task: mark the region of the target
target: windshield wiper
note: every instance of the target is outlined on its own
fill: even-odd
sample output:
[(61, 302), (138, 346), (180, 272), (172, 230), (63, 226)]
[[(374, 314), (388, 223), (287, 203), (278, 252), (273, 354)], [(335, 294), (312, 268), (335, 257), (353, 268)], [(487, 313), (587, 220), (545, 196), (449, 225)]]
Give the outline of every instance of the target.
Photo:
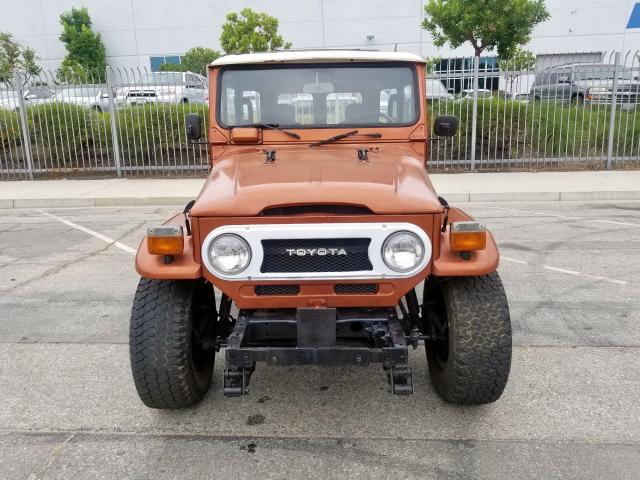
[(326, 139), (321, 140), (310, 144), (310, 147), (323, 145), (329, 143), (342, 139), (356, 135), (360, 135), (372, 138), (381, 138), (383, 134), (379, 133), (371, 133), (359, 134), (358, 130), (351, 131), (335, 135)]
[(300, 137), (297, 133), (286, 130), (279, 128), (279, 123), (252, 123), (254, 124), (242, 125), (235, 125), (230, 128), (257, 128), (275, 130), (283, 133), (293, 138), (300, 139)]

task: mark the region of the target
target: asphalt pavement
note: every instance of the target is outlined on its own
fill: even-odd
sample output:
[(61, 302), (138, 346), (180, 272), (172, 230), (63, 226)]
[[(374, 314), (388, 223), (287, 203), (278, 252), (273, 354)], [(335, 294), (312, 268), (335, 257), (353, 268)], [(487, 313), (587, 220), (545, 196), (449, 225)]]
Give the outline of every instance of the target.
[(439, 399), (430, 385), (423, 346), (410, 353), (416, 394), (406, 397), (391, 396), (380, 366), (344, 368), (258, 366), (252, 378), (250, 396), (226, 399), (222, 395), (223, 356), (218, 356), (212, 390), (198, 407), (178, 412), (153, 411), (143, 406), (135, 392), (128, 362), (128, 326), (130, 306), (138, 278), (133, 265), (133, 254), (148, 224), (160, 223), (179, 206), (0, 209), (0, 479), (14, 479), (335, 478), (424, 478), (450, 479), (503, 478), (640, 479), (640, 202), (540, 202), (468, 203), (459, 205), (488, 224), (501, 246), (502, 260), (499, 270), (510, 302), (514, 332), (514, 354), (510, 381), (502, 398), (494, 404), (480, 407), (451, 406)]

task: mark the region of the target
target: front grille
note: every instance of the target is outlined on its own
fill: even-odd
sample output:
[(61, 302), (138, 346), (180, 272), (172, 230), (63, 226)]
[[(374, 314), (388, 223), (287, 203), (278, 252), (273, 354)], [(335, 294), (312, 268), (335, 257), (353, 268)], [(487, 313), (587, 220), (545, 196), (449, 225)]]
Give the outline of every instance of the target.
[(300, 294), (300, 287), (297, 285), (259, 285), (255, 287), (255, 294), (258, 296), (294, 296)]
[(371, 210), (365, 207), (350, 205), (336, 205), (314, 204), (302, 205), (265, 208), (261, 213), (262, 216), (280, 216), (303, 215), (368, 215), (373, 214)]
[(376, 294), (379, 288), (377, 284), (336, 284), (334, 287), (334, 292), (339, 295), (351, 295)]
[(335, 239), (290, 239), (262, 240), (264, 256), (261, 268), (261, 273), (286, 273), (371, 271), (373, 268), (368, 256), (368, 250), (371, 240), (367, 238), (337, 238)]

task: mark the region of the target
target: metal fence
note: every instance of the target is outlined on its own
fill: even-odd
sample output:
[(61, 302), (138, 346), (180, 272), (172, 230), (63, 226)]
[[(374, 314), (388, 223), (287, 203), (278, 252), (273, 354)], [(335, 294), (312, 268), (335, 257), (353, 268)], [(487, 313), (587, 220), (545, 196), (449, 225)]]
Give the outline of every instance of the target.
[(151, 72), (140, 69), (109, 69), (103, 75), (77, 74), (61, 78), (58, 72), (43, 72), (39, 77), (26, 80), (17, 74), (11, 84), (0, 89), (0, 179), (21, 179), (73, 174), (96, 175), (201, 175), (209, 169), (208, 149), (203, 145), (188, 144), (184, 127), (184, 118), (187, 113), (200, 113), (206, 124), (208, 107), (208, 87), (206, 78), (193, 74), (174, 72)]
[(640, 168), (640, 60), (637, 52), (597, 54), (598, 61), (575, 61), (576, 54), (548, 56), (534, 65), (509, 65), (506, 71), (471, 59), (460, 59), (448, 62), (448, 68), (429, 75), (428, 86), (432, 86), (431, 117), (446, 114), (460, 118), (460, 133), (452, 139), (432, 141), (430, 170), (504, 170)]
[[(504, 64), (502, 69), (485, 61), (471, 58), (449, 59), (426, 78), (431, 122), (437, 115), (456, 115), (460, 120), (460, 133), (452, 139), (432, 139), (429, 169), (436, 171), (640, 168), (640, 60), (638, 52), (589, 54), (589, 64), (572, 54), (547, 56), (533, 65)], [(204, 175), (209, 169), (208, 148), (204, 145), (187, 144), (183, 118), (189, 112), (200, 113), (205, 121), (208, 117), (208, 84), (204, 77), (188, 73), (152, 72), (142, 69), (108, 69), (93, 75), (82, 73), (62, 76), (57, 72), (48, 72), (29, 79), (15, 77), (11, 85), (0, 86), (0, 179), (25, 179), (75, 174), (94, 175)], [(361, 97), (349, 94), (336, 94), (327, 99), (327, 116), (338, 116), (351, 103), (361, 101)], [(311, 113), (311, 99), (298, 95), (291, 98), (297, 118)]]

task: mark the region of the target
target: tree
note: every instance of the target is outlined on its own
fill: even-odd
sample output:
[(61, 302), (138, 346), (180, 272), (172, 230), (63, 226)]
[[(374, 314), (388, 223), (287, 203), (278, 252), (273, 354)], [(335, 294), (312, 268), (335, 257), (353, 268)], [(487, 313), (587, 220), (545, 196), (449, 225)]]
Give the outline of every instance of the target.
[(12, 85), (15, 72), (18, 72), (23, 78), (26, 84), (31, 78), (40, 74), (41, 69), (36, 63), (38, 58), (33, 49), (14, 41), (13, 37), (10, 33), (0, 32), (0, 83), (4, 83)]
[(449, 43), (454, 49), (469, 41), (474, 48), (475, 56), (480, 56), (483, 51), (496, 49), (499, 56), (503, 58), (510, 58), (518, 47), (529, 42), (533, 28), (550, 17), (543, 0), (428, 0), (425, 6), (426, 17), (422, 23), (423, 28), (430, 32), (436, 46), (441, 47)]
[(272, 51), (278, 49), (289, 49), (291, 46), (291, 42), (286, 42), (278, 33), (279, 22), (276, 18), (272, 17), (265, 13), (256, 12), (248, 8), (244, 8), (239, 14), (235, 13), (229, 13), (226, 17), (227, 22), (223, 25), (220, 37), (220, 45), (227, 54), (240, 54), (257, 52)]
[(504, 71), (514, 71), (533, 70), (536, 65), (536, 56), (531, 51), (523, 49), (517, 48), (509, 58), (498, 57), (498, 62), (499, 68)]
[(204, 47), (193, 47), (182, 56), (180, 64), (171, 64), (165, 63), (160, 66), (160, 71), (189, 71), (206, 76), (207, 66), (216, 59), (222, 56), (220, 52)]
[(531, 51), (518, 48), (512, 53), (511, 58), (504, 59), (500, 57), (498, 59), (498, 67), (504, 72), (505, 80), (512, 91), (514, 88), (514, 84), (518, 85), (516, 81), (520, 76), (520, 72), (534, 70), (536, 66), (536, 56)]
[(426, 59), (427, 74), (432, 74), (437, 73), (439, 68), (440, 68), (442, 62), (442, 58), (438, 56), (439, 57), (431, 57)]
[(164, 72), (182, 72), (187, 71), (183, 64), (179, 63), (164, 63), (159, 66), (159, 71)]
[(92, 24), (87, 8), (73, 9), (59, 16), (63, 31), (59, 38), (64, 44), (68, 52), (63, 61), (57, 77), (62, 81), (88, 81), (99, 83), (104, 81), (106, 73), (106, 49), (99, 34), (92, 31)]

